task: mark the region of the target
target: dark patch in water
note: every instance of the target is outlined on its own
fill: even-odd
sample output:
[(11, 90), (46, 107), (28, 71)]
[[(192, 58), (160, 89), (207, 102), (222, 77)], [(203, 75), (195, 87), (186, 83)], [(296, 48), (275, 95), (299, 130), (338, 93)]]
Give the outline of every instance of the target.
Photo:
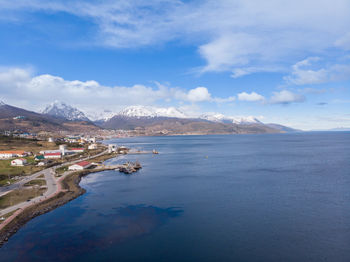
[(140, 237), (151, 234), (161, 226), (165, 224), (172, 218), (180, 216), (184, 211), (177, 208), (161, 208), (153, 206), (139, 205), (132, 205), (113, 209), (113, 212), (108, 214), (98, 213), (97, 216), (102, 219), (102, 222), (78, 232), (69, 239), (66, 238), (66, 230), (68, 235), (69, 229), (64, 228), (46, 237), (45, 234), (38, 234), (35, 232), (30, 232), (26, 237), (27, 241), (24, 246), (18, 247), (18, 253), (15, 261), (61, 261), (74, 260), (85, 253), (95, 249), (104, 250), (111, 246)]

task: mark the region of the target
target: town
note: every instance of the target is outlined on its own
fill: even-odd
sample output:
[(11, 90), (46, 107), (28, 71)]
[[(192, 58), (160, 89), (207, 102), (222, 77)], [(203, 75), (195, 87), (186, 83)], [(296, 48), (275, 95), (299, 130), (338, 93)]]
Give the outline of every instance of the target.
[[(84, 135), (71, 135), (63, 137), (28, 137), (8, 135), (2, 135), (0, 138), (0, 231), (22, 212), (30, 207), (52, 199), (67, 191), (64, 187), (69, 179), (75, 175), (80, 178), (82, 176), (90, 173), (108, 170), (115, 170), (125, 174), (130, 174), (138, 171), (141, 167), (140, 162), (127, 162), (123, 164), (115, 165), (104, 165), (104, 161), (119, 155), (148, 153), (159, 154), (154, 150), (150, 152), (131, 149), (121, 145), (101, 143), (96, 137)], [(76, 179), (74, 189), (69, 191), (76, 192), (67, 201), (78, 196), (81, 192)], [(7, 235), (3, 236), (2, 240), (0, 234), (0, 245), (6, 241)]]

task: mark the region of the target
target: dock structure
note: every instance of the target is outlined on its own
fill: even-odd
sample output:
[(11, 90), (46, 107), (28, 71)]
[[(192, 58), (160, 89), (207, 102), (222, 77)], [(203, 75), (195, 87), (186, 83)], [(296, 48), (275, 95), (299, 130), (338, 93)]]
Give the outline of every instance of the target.
[(93, 169), (96, 171), (114, 170), (119, 171), (125, 174), (130, 174), (136, 172), (143, 167), (141, 165), (138, 161), (134, 162), (127, 162), (123, 164), (112, 165), (108, 165), (98, 166)]

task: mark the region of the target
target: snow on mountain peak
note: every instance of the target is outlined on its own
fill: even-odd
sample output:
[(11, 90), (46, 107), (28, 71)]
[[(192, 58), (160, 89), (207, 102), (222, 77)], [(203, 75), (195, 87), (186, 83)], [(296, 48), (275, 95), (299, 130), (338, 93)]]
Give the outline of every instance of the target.
[(1, 99), (0, 102), (0, 106), (2, 106), (6, 105)]
[(208, 113), (203, 115), (202, 115), (198, 118), (204, 119), (209, 121), (218, 122), (228, 123), (241, 124), (261, 124), (261, 123), (256, 117), (252, 116), (226, 116), (222, 114), (218, 113)]
[(79, 110), (78, 109), (66, 104), (66, 103), (59, 101), (56, 100), (45, 108), (42, 112), (44, 114), (53, 115), (51, 116), (61, 117), (65, 118), (69, 120), (75, 120), (86, 121), (90, 120), (85, 116), (85, 114)]
[(107, 121), (111, 118), (116, 115), (116, 113), (110, 110), (104, 109), (106, 110), (104, 110), (100, 112), (87, 112), (87, 117), (93, 121), (99, 121), (97, 120)]
[(188, 116), (179, 110), (173, 107), (166, 108), (162, 108), (147, 106), (129, 106), (124, 109), (118, 113), (119, 116), (134, 117), (140, 118), (143, 117), (151, 118), (156, 117), (163, 117), (182, 118), (188, 118)]

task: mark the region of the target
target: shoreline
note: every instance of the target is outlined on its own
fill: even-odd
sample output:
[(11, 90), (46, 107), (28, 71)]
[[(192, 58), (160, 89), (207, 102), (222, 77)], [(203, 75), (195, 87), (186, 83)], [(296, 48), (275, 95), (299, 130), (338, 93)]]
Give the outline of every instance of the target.
[(38, 203), (36, 203), (24, 209), (18, 209), (0, 225), (0, 249), (8, 241), (10, 237), (14, 235), (19, 229), (31, 220), (36, 217), (42, 215), (51, 211), (59, 207), (64, 205), (82, 195), (87, 191), (79, 185), (82, 177), (83, 177), (89, 174), (94, 173), (105, 171), (106, 170), (91, 169), (93, 170), (85, 170), (72, 173), (68, 175), (61, 180), (58, 180), (58, 189), (56, 193), (49, 198)]

